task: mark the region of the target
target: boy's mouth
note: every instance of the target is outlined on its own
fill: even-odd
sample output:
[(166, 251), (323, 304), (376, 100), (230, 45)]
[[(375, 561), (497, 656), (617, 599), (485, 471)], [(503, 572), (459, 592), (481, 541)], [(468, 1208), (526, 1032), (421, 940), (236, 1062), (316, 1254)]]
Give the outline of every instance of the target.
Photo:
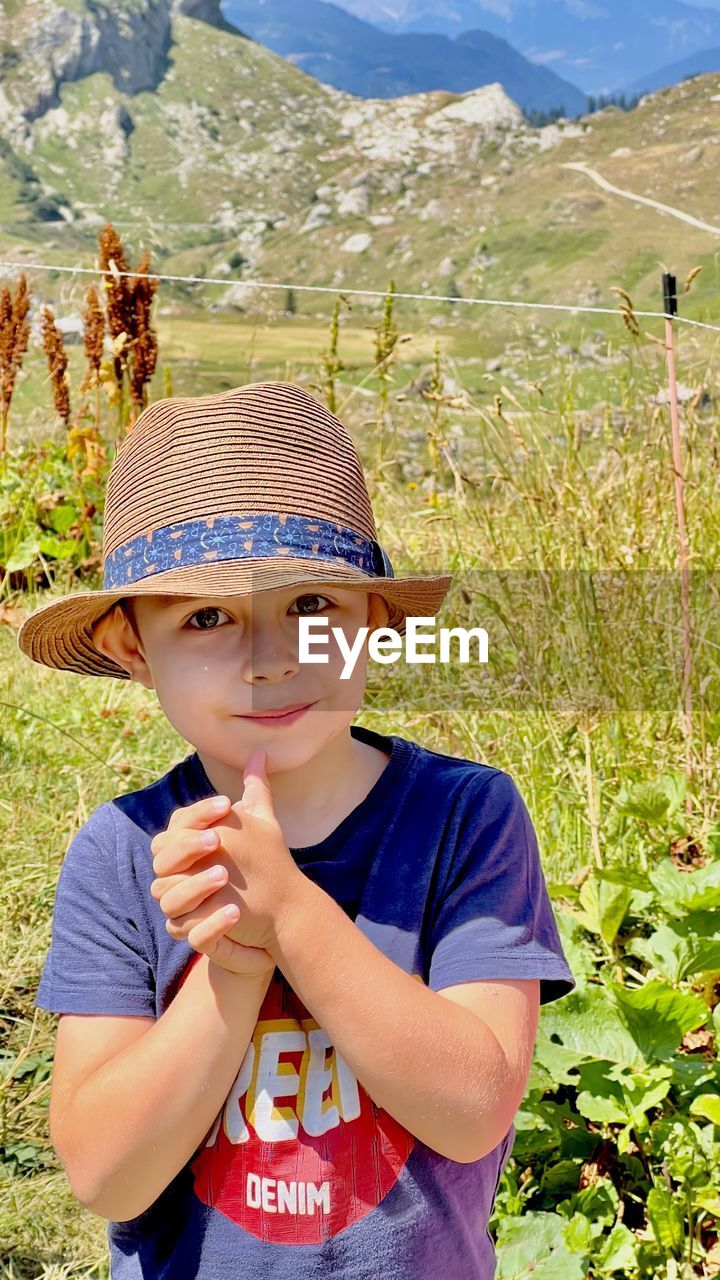
[(286, 724), (296, 721), (313, 703), (293, 704), (288, 707), (262, 713), (249, 713), (238, 718), (250, 719), (264, 724), (279, 723)]

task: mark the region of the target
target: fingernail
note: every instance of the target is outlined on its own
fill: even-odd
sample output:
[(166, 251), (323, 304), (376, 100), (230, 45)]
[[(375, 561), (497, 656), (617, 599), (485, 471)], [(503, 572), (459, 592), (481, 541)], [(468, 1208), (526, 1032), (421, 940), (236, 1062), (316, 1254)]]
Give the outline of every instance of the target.
[(217, 866), (211, 868), (208, 873), (208, 878), (213, 882), (219, 883), (225, 879), (226, 874), (225, 867)]
[(210, 807), (213, 810), (224, 810), (229, 803), (229, 798), (222, 796), (217, 796), (211, 800)]
[(203, 831), (200, 837), (200, 841), (203, 845), (210, 846), (214, 846), (217, 842), (217, 835), (212, 831)]

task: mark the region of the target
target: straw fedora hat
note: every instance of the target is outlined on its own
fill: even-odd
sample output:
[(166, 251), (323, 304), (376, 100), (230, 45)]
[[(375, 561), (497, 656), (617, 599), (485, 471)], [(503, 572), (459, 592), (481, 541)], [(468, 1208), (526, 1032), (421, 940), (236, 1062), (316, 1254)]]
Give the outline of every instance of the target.
[(20, 651), (44, 666), (85, 674), (130, 679), (129, 673), (93, 646), (92, 628), (104, 613), (123, 598), (145, 595), (235, 596), (277, 587), (312, 584), (376, 592), (388, 603), (388, 625), (403, 635), (407, 616), (435, 616), (453, 580), (451, 576), (395, 578), (391, 562), (379, 542), (362, 467), (351, 437), (340, 421), (299, 385), (266, 381), (199, 397), (164, 397), (145, 408), (119, 447), (108, 476), (103, 531), (103, 590), (77, 591), (39, 607), (25, 619), (16, 637)]

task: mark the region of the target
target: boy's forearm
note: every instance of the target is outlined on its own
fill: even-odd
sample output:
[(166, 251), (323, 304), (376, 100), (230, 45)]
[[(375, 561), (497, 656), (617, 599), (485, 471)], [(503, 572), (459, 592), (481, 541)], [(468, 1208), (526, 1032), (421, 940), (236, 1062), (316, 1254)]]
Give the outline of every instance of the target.
[(253, 1034), (271, 974), (252, 978), (232, 974), (212, 964), (204, 954), (194, 965), (168, 1009), (145, 1034), (98, 1069), (79, 1087), (62, 1119), (62, 1160), (81, 1201), (96, 1214), (115, 1221), (126, 1221), (147, 1209), (192, 1155), (220, 1112)]
[(470, 1010), (444, 998), (409, 975), (375, 947), (332, 898), (308, 879), (299, 889), (300, 899), (289, 909), (270, 953), (303, 1003), (324, 1030), (373, 1101), (432, 1149), (460, 1162), (469, 1162), (492, 1150), (504, 1137), (515, 1113), (512, 1078), (503, 1049), (492, 1030)]

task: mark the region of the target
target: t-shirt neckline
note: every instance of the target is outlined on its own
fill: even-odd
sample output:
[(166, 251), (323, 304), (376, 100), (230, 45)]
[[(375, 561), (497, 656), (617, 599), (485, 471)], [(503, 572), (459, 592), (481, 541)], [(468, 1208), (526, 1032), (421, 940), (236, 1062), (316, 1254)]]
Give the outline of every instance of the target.
[[(304, 859), (326, 853), (345, 838), (354, 827), (365, 824), (371, 813), (375, 819), (393, 791), (399, 778), (406, 770), (414, 753), (416, 744), (398, 735), (385, 735), (361, 725), (351, 724), (350, 729), (351, 737), (391, 753), (382, 772), (366, 795), (322, 841), (308, 846), (288, 846), (291, 853)], [(217, 794), (203, 766), (196, 750), (185, 760), (194, 775), (196, 785), (203, 796)]]

